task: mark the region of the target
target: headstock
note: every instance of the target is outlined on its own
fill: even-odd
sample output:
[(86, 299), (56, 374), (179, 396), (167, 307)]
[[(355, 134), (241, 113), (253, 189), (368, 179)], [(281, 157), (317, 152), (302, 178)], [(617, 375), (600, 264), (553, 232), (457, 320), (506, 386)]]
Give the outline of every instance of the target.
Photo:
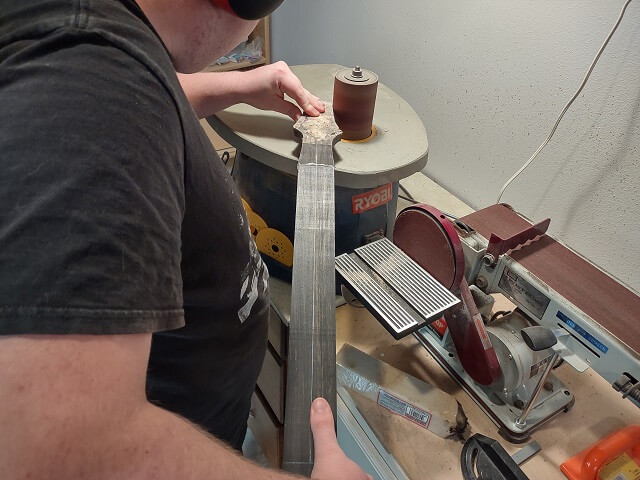
[(320, 145), (335, 145), (341, 138), (342, 132), (336, 123), (331, 104), (326, 104), (325, 112), (317, 117), (312, 117), (304, 115), (294, 124), (294, 128), (296, 135), (302, 138), (304, 143), (310, 143)]

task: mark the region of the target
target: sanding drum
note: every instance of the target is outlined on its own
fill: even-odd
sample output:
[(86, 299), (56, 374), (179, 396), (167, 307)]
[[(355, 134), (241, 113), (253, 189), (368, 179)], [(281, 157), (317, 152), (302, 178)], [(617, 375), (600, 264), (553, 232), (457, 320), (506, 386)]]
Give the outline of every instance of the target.
[(378, 83), (378, 76), (374, 73), (356, 66), (352, 69), (343, 69), (336, 73), (334, 82), (333, 105), (335, 121), (343, 132), (342, 139), (347, 140), (362, 140), (372, 136), (372, 126)]

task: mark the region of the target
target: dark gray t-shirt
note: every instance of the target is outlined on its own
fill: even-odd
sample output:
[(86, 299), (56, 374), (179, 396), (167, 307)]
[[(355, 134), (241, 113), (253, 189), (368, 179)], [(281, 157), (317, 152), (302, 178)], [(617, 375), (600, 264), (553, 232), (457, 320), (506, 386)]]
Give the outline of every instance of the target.
[(236, 446), (242, 441), (250, 399), (265, 351), (268, 308), (267, 274), (250, 235), (247, 220), (236, 188), (204, 133), (179, 84), (168, 53), (139, 7), (131, 0), (0, 0), (0, 334), (120, 334), (154, 332), (146, 387), (151, 400), (194, 421)]

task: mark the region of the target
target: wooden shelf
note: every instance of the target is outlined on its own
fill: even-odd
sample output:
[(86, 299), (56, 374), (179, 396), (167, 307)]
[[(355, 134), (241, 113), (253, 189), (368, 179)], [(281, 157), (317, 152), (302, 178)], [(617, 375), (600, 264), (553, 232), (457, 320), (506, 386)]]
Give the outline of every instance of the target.
[(210, 65), (206, 67), (201, 71), (206, 72), (223, 72), (228, 71), (239, 70), (247, 68), (255, 67), (267, 64), (268, 62), (265, 56), (261, 56), (259, 60), (252, 62), (245, 60), (237, 63), (231, 62), (224, 64), (216, 64)]
[(221, 72), (246, 69), (255, 67), (267, 64), (271, 62), (270, 47), (270, 17), (265, 18), (260, 20), (254, 30), (249, 34), (248, 39), (249, 43), (258, 37), (262, 37), (262, 55), (260, 59), (254, 62), (249, 62), (247, 59), (237, 63), (231, 62), (222, 65), (212, 64), (206, 67), (201, 71), (206, 72)]

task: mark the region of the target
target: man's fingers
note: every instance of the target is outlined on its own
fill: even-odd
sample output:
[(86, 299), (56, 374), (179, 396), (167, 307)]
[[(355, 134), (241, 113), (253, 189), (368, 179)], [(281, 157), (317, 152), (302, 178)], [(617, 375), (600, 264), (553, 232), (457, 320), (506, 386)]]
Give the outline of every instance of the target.
[(317, 398), (311, 405), (310, 423), (314, 441), (314, 447), (316, 458), (320, 458), (325, 455), (333, 453), (337, 450), (340, 451), (337, 441), (334, 423), (334, 418), (329, 405), (325, 399), (321, 398)]
[(310, 93), (306, 89), (302, 88), (303, 93), (298, 92), (298, 95), (294, 97), (294, 96), (287, 92), (284, 92), (297, 102), (305, 113), (311, 116), (317, 116), (325, 111), (325, 106), (324, 102)]
[(324, 102), (317, 97), (313, 95), (305, 89), (310, 102), (313, 106), (318, 112), (323, 113), (325, 110), (325, 106)]
[(292, 118), (294, 122), (298, 120), (302, 115), (299, 108), (290, 102), (283, 99), (277, 101), (271, 106), (271, 110), (287, 115)]
[[(291, 70), (285, 62), (280, 61), (269, 65), (263, 66), (245, 73), (245, 79), (250, 79), (245, 83), (250, 86), (244, 89), (249, 93), (245, 101), (257, 108), (276, 111), (288, 115), (295, 121), (301, 116), (300, 110), (295, 105), (299, 105), (303, 113), (312, 116), (317, 116), (326, 110), (323, 102), (303, 87), (299, 79)], [(292, 103), (285, 103), (285, 95), (291, 99)]]
[(324, 111), (324, 103), (314, 96), (309, 93), (302, 85), (297, 77), (289, 70), (283, 76), (280, 81), (280, 88), (282, 92), (292, 98), (302, 109), (305, 113), (311, 116), (317, 116)]
[(334, 416), (328, 403), (322, 398), (318, 398), (312, 403), (310, 415), (310, 423), (314, 441), (314, 466), (311, 478), (320, 479), (373, 480), (373, 478), (365, 472), (355, 463), (346, 457), (338, 444), (335, 431)]

